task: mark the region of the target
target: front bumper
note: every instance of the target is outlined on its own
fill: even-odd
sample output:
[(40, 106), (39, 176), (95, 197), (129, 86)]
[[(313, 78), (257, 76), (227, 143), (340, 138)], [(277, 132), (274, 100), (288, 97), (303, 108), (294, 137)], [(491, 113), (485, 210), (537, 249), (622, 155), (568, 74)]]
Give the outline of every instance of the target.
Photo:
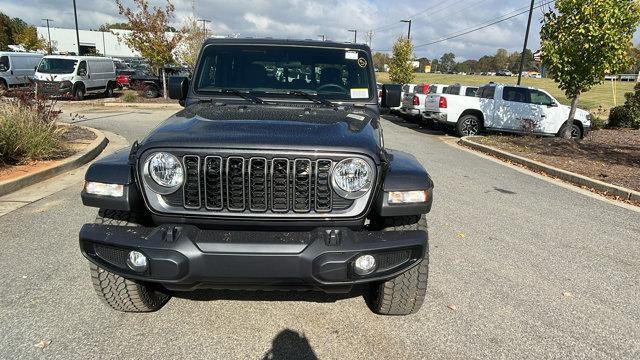
[(67, 96), (71, 95), (73, 87), (72, 83), (68, 81), (59, 81), (61, 82), (53, 81), (47, 81), (37, 80), (36, 85), (37, 92), (39, 96), (50, 97), (60, 97)]
[[(80, 231), (80, 247), (83, 254), (88, 260), (110, 271), (127, 278), (160, 283), (170, 290), (193, 290), (201, 288), (240, 289), (314, 289), (329, 292), (348, 292), (353, 285), (389, 279), (398, 275), (418, 264), (422, 259), (428, 245), (428, 234), (423, 231), (381, 232), (355, 231), (345, 228), (320, 228), (307, 232), (277, 232), (202, 230), (192, 225), (162, 225), (158, 227), (126, 227), (109, 225), (85, 224)], [(377, 268), (371, 275), (357, 276), (352, 268), (355, 258), (364, 254), (371, 254), (376, 258)], [(135, 272), (126, 265), (127, 254), (132, 250), (140, 251), (148, 258), (149, 266), (145, 272)]]

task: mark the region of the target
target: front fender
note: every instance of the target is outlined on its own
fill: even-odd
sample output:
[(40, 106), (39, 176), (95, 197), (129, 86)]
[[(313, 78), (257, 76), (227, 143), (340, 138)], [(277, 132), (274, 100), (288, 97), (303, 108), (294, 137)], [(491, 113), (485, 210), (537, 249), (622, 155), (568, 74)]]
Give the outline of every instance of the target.
[[(379, 192), (376, 201), (376, 210), (379, 215), (383, 217), (394, 216), (400, 216), (424, 214), (430, 212), (432, 206), (434, 185), (432, 180), (426, 169), (422, 166), (416, 158), (411, 154), (395, 150), (388, 150), (388, 167), (383, 180), (382, 191)], [(428, 197), (427, 202), (422, 203), (400, 204), (389, 204), (388, 199), (388, 194), (393, 191), (428, 191)]]
[(129, 161), (129, 149), (125, 148), (103, 158), (93, 163), (88, 169), (85, 175), (85, 181), (113, 184), (119, 184), (124, 186), (124, 195), (121, 197), (116, 197), (96, 195), (87, 193), (83, 190), (81, 194), (82, 200), (85, 206), (117, 210), (130, 211), (140, 211), (144, 209), (144, 204), (138, 187), (135, 180), (134, 168)]

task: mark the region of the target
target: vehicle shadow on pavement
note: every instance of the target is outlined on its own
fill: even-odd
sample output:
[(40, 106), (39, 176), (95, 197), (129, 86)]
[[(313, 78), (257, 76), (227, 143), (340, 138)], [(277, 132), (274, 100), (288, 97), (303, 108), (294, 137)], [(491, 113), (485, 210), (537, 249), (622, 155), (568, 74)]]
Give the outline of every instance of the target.
[(424, 134), (440, 136), (445, 135), (451, 131), (440, 126), (437, 124), (429, 125), (419, 120), (404, 118), (400, 116), (391, 114), (387, 114), (382, 116), (386, 120), (391, 122), (395, 124)]
[(289, 329), (286, 329), (277, 334), (277, 335), (273, 340), (271, 349), (261, 358), (264, 360), (299, 359), (318, 359), (309, 342), (305, 335)]
[(199, 290), (188, 292), (177, 291), (172, 293), (173, 297), (197, 301), (233, 300), (236, 301), (261, 301), (268, 302), (272, 301), (276, 302), (289, 301), (327, 303), (333, 303), (342, 300), (365, 296), (366, 288), (360, 287), (355, 287), (348, 293), (330, 294), (322, 292), (309, 290), (310, 291), (280, 290), (269, 291), (261, 290), (252, 291), (244, 290)]

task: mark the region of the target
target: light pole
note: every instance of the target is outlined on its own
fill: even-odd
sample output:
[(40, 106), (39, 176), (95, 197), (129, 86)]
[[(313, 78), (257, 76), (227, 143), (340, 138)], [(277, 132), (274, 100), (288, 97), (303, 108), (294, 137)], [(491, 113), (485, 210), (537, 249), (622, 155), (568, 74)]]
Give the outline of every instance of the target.
[(352, 32), (354, 33), (354, 44), (357, 43), (357, 30), (355, 29), (351, 29), (347, 31)]
[(47, 30), (48, 34), (48, 53), (50, 56), (52, 52), (51, 41), (50, 32), (50, 28), (49, 23), (54, 21), (54, 20), (46, 18), (45, 18), (41, 20), (46, 21)]
[(326, 40), (325, 34), (319, 34), (321, 35), (316, 35), (321, 38), (323, 42)]
[(519, 68), (517, 85), (521, 85), (521, 80), (524, 63), (525, 52), (527, 48), (527, 45), (530, 28), (535, 0), (531, 0), (527, 26), (526, 31), (524, 42), (523, 50), (521, 54), (521, 56)]
[(207, 33), (206, 24), (207, 23), (212, 21), (201, 19), (196, 21), (198, 22), (202, 22), (203, 31), (205, 39), (207, 37)]
[(402, 23), (406, 23), (410, 24), (408, 26), (408, 32), (407, 39), (410, 39), (411, 32), (411, 28), (412, 20), (408, 19), (410, 20), (401, 20)]
[(77, 45), (77, 55), (80, 56), (80, 47), (79, 34), (78, 25), (77, 14), (76, 1), (74, 0), (73, 1), (74, 16), (75, 22), (75, 26)]

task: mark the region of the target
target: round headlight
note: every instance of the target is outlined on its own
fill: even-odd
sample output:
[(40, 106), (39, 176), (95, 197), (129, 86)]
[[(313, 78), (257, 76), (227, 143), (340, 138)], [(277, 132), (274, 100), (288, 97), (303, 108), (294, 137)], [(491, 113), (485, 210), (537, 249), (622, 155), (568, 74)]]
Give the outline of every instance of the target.
[(334, 167), (332, 178), (334, 188), (341, 197), (348, 199), (353, 199), (361, 197), (368, 192), (372, 184), (374, 175), (371, 166), (364, 160), (356, 158), (349, 158), (341, 161)]
[(184, 171), (181, 163), (174, 155), (164, 152), (160, 152), (152, 155), (148, 162), (148, 171), (154, 182), (163, 187), (168, 188), (174, 188), (179, 186), (183, 183), (184, 177)]

